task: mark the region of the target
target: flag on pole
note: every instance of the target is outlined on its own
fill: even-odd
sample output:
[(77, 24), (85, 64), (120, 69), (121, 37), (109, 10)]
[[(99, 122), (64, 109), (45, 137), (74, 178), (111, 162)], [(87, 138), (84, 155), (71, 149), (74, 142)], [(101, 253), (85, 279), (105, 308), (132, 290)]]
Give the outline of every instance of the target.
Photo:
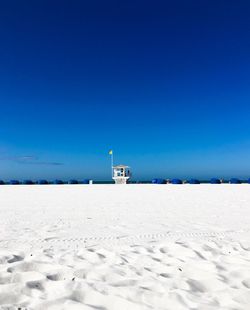
[(113, 155), (113, 150), (110, 150), (109, 153), (109, 155)]

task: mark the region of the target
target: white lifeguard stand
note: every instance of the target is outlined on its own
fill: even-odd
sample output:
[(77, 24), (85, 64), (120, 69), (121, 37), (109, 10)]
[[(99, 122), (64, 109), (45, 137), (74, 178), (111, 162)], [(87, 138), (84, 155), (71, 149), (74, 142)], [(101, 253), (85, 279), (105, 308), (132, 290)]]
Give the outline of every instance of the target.
[(130, 179), (131, 175), (129, 168), (129, 166), (121, 165), (117, 165), (119, 166), (112, 166), (112, 177), (116, 184), (127, 184), (128, 180)]

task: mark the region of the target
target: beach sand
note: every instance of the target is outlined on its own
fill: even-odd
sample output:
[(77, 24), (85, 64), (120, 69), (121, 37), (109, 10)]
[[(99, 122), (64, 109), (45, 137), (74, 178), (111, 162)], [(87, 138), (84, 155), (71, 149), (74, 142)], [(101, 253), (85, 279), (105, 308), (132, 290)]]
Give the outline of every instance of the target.
[(128, 310), (132, 309), (207, 310), (213, 309), (250, 310), (250, 184), (234, 185), (225, 184), (219, 185), (202, 184), (198, 185), (147, 185), (90, 185), (0, 186), (0, 309), (63, 309)]

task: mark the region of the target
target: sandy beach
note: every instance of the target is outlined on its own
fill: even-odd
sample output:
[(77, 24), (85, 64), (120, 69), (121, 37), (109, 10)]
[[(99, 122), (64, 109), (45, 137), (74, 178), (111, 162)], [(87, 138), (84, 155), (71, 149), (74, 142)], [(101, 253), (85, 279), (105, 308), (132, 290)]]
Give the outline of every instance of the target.
[(100, 310), (159, 309), (180, 310), (185, 309), (208, 310), (212, 309), (229, 310), (249, 310), (250, 298), (250, 184), (232, 185), (227, 184), (217, 185), (206, 184), (196, 185), (148, 185), (40, 185), (0, 186), (0, 309), (16, 309), (20, 307), (27, 309), (96, 309)]

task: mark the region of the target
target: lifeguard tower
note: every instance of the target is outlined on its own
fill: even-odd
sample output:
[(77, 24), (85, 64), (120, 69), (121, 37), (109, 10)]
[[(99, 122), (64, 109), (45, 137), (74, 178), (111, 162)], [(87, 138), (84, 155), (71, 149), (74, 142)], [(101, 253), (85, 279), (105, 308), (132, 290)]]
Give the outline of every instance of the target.
[(131, 176), (131, 174), (128, 166), (123, 165), (120, 165), (116, 166), (112, 166), (112, 177), (116, 184), (127, 184), (127, 183)]

